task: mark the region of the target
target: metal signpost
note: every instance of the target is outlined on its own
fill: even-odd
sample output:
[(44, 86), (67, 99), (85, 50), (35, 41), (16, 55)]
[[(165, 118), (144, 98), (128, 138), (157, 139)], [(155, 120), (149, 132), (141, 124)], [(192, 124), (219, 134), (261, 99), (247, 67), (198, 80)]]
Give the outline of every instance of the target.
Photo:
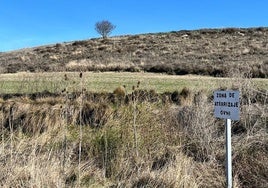
[(236, 91), (230, 90), (228, 91), (214, 91), (214, 116), (218, 118), (221, 118), (226, 119), (226, 172), (227, 184), (228, 188), (232, 188), (232, 160), (231, 139), (231, 120), (239, 120), (240, 116), (240, 108), (239, 95), (239, 91)]

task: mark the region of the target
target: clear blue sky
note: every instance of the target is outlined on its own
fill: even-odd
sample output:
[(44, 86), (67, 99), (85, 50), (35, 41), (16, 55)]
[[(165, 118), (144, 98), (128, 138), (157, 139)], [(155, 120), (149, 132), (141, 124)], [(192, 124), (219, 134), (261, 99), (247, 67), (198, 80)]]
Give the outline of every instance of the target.
[(0, 0), (0, 51), (6, 51), (60, 42), (65, 42), (99, 37), (94, 28), (95, 22), (103, 20), (108, 20), (117, 26), (111, 36), (118, 35), (148, 33), (207, 28), (240, 27), (268, 27), (268, 0), (164, 0)]

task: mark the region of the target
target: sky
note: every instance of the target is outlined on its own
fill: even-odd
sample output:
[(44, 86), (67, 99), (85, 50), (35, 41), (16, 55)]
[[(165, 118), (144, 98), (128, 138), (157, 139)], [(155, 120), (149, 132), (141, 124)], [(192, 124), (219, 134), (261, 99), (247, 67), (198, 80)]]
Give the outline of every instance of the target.
[(256, 27), (268, 27), (268, 0), (165, 0), (0, 0), (0, 52), (10, 51), (25, 48), (71, 41), (83, 40), (100, 37), (95, 30), (95, 23), (106, 19), (116, 26), (115, 30), (111, 33), (111, 36), (130, 35), (146, 33), (166, 32), (184, 30), (192, 30), (206, 28), (216, 28), (237, 27), (241, 28)]

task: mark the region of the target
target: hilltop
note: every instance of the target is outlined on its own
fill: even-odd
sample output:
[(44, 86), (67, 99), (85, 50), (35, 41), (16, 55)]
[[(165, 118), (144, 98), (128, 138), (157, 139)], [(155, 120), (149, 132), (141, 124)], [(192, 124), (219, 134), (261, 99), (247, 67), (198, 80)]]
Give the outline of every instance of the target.
[(174, 31), (165, 33), (158, 33), (112, 37), (107, 39), (92, 39), (81, 41), (68, 42), (19, 50), (10, 52), (0, 53), (0, 73), (11, 73), (23, 71), (37, 72), (62, 71), (127, 71), (136, 72), (140, 71), (157, 72), (180, 75), (187, 74), (193, 74), (217, 76), (228, 76), (230, 70), (240, 71), (250, 73), (255, 77), (268, 78), (268, 27), (262, 27), (260, 28), (238, 28), (210, 29)]

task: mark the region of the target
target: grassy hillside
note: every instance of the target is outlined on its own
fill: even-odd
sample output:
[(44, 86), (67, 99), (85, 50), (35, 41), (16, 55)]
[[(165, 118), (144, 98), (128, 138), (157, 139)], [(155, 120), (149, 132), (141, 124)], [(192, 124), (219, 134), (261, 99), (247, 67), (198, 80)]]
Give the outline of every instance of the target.
[(242, 29), (228, 28), (226, 29), (208, 29), (189, 31), (177, 31), (166, 33), (161, 33), (114, 37), (105, 40), (101, 39), (93, 39), (82, 41), (78, 41), (26, 49), (7, 53), (0, 53), (0, 73), (11, 73), (23, 71), (37, 72), (48, 71), (133, 71), (162, 72), (179, 75), (186, 74), (196, 74), (218, 76), (228, 76), (230, 69), (237, 70), (241, 72), (249, 72), (255, 77), (267, 78), (268, 72), (268, 28), (256, 28)]
[[(241, 106), (240, 121), (232, 121), (233, 179), (234, 188), (268, 188), (268, 87), (267, 77), (268, 69), (268, 28), (231, 29), (211, 29), (115, 37), (107, 39), (93, 39), (39, 47), (0, 54), (0, 187), (102, 187), (117, 188), (164, 187), (169, 188), (226, 187), (225, 176), (225, 133), (224, 120), (215, 118), (213, 114), (213, 99), (212, 92), (217, 89), (239, 89)], [(190, 73), (192, 75), (177, 76)]]

